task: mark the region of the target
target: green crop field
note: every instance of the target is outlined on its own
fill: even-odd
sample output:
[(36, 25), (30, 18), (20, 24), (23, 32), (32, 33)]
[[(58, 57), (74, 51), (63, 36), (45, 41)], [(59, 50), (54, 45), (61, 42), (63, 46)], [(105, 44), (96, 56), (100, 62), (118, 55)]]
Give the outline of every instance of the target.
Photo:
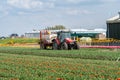
[(0, 47), (0, 80), (118, 80), (116, 79), (120, 78), (120, 61), (116, 61), (120, 56), (120, 50), (118, 49), (89, 49), (71, 50), (41, 50), (37, 48), (22, 48), (4, 47)]

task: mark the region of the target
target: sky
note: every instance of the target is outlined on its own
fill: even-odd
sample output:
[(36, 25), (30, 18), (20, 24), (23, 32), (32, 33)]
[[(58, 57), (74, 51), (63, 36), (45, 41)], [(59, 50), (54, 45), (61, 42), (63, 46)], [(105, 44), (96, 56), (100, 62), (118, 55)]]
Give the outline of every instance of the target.
[(106, 29), (106, 20), (116, 15), (118, 15), (118, 13), (120, 10), (120, 0), (0, 0), (0, 36), (7, 36), (13, 33), (17, 33), (17, 34), (21, 35), (27, 32), (31, 32), (33, 29), (38, 30), (44, 29), (44, 28), (53, 26), (58, 25), (62, 25), (70, 29), (82, 29), (80, 28), (89, 29), (102, 28)]

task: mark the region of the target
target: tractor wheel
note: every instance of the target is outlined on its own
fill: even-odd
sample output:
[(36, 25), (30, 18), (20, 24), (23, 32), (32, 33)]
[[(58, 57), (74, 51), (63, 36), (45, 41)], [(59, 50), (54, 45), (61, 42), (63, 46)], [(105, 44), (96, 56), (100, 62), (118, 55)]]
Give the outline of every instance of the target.
[(40, 49), (44, 49), (44, 44), (42, 43), (40, 43)]
[(47, 47), (48, 46), (44, 45), (44, 49), (47, 49)]
[(45, 47), (44, 43), (40, 43), (40, 49), (46, 49), (46, 45)]
[(68, 46), (66, 42), (63, 42), (61, 45), (61, 49), (64, 50), (68, 50)]
[(55, 50), (59, 49), (58, 48), (58, 46), (55, 40), (52, 45), (52, 49)]
[(80, 46), (78, 42), (75, 42), (75, 49), (80, 49)]

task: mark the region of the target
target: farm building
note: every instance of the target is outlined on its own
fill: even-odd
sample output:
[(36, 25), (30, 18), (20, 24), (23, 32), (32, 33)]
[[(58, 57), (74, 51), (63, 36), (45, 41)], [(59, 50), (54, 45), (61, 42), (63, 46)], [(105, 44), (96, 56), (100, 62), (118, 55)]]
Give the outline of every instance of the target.
[[(72, 33), (73, 31), (72, 36), (76, 36), (80, 38), (81, 37), (88, 37), (95, 38), (99, 38), (98, 34), (99, 35), (103, 35), (105, 39), (106, 35), (106, 29), (71, 29)], [(103, 37), (102, 36), (102, 38), (103, 38)]]
[(120, 13), (119, 11), (119, 15), (116, 16), (107, 20), (107, 34), (106, 32), (107, 38), (120, 39)]
[[(102, 34), (106, 36), (106, 30), (104, 29), (95, 29), (91, 30), (87, 29), (72, 29), (69, 31), (72, 31), (72, 34), (71, 35), (76, 37), (80, 37), (78, 38), (83, 37), (87, 37), (96, 38), (97, 35), (98, 37), (99, 33), (101, 35)], [(31, 31), (33, 32), (29, 32), (25, 33), (25, 37), (28, 38), (39, 38), (40, 36), (40, 31)], [(61, 30), (59, 30), (51, 30), (51, 32), (57, 32)]]
[[(35, 30), (35, 31), (30, 32), (26, 32), (25, 35), (26, 38), (40, 38), (40, 31)], [(50, 32), (56, 33), (57, 32), (61, 30), (50, 30)]]
[(39, 38), (40, 36), (40, 31), (33, 31), (31, 32), (26, 32), (25, 35), (26, 38)]

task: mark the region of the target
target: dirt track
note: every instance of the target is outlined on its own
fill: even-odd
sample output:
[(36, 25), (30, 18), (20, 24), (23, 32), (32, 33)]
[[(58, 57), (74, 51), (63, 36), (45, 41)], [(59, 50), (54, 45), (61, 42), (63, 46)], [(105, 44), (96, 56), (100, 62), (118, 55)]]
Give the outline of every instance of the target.
[(0, 46), (5, 46), (18, 47), (30, 47), (35, 48), (33, 47), (37, 48), (35, 47), (39, 48), (39, 44), (35, 43), (27, 43), (25, 44), (3, 44), (5, 45), (1, 44)]

